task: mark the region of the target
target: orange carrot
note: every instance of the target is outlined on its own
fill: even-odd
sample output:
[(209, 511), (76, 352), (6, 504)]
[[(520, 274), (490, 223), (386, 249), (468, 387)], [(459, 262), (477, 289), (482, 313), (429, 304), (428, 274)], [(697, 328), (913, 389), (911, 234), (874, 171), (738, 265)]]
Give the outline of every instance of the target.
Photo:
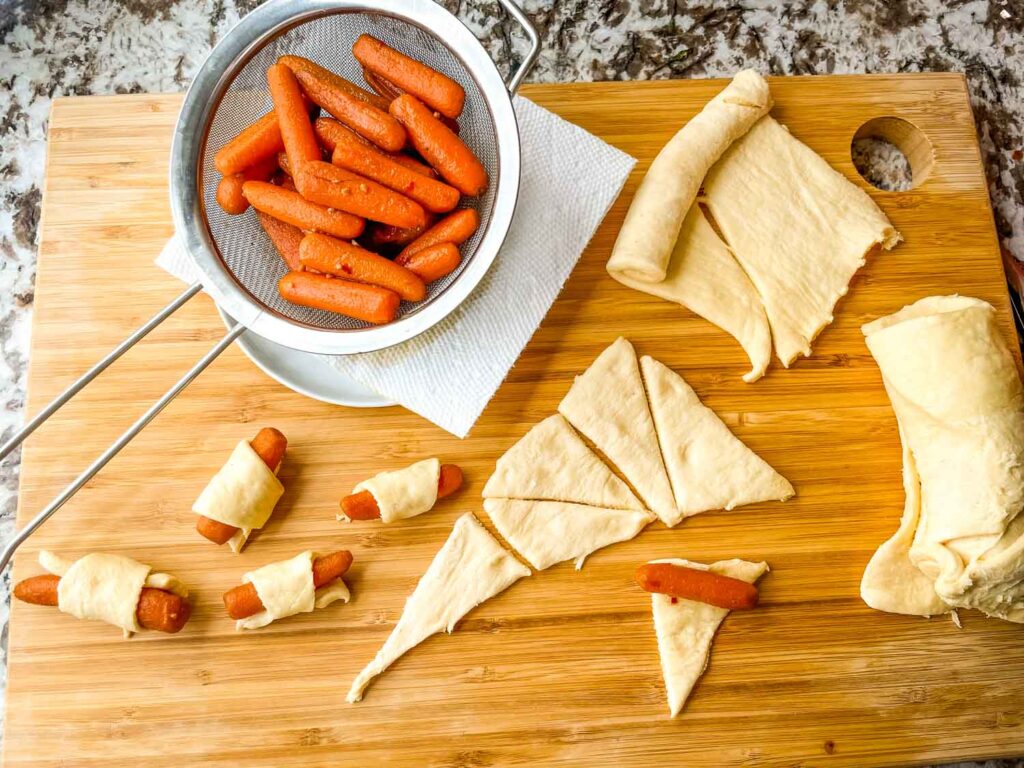
[[(376, 500), (369, 491), (361, 491), (342, 498), (340, 504), (343, 514), (351, 520), (363, 520), (378, 519), (380, 515), (380, 510)], [(443, 464), (440, 468), (440, 472), (438, 484), (438, 499), (445, 498), (459, 489), (463, 481), (463, 474), (461, 469), (458, 465), (450, 464)]]
[(310, 233), (303, 238), (300, 247), (300, 258), (302, 265), (324, 273), (393, 290), (403, 299), (409, 301), (420, 301), (425, 297), (426, 289), (423, 281), (409, 270), (384, 257), (366, 250), (354, 244), (316, 233)]
[[(400, 96), (405, 93), (393, 83), (363, 66), (362, 71), (364, 79), (376, 92), (386, 99), (389, 103)], [(435, 111), (435, 116), (457, 135), (460, 133), (460, 126), (457, 120)]]
[(225, 176), (241, 172), (268, 156), (275, 155), (284, 148), (276, 113), (271, 111), (239, 133), (217, 152), (214, 159), (216, 169)]
[(424, 283), (431, 283), (453, 272), (459, 265), (461, 258), (458, 248), (453, 243), (442, 243), (421, 250), (411, 255), (404, 263), (405, 268), (420, 277)]
[(389, 81), (404, 91), (415, 96), (434, 109), (450, 118), (456, 118), (461, 114), (465, 99), (465, 92), (459, 84), (450, 78), (392, 48), (376, 38), (363, 34), (357, 40), (352, 49), (354, 56), (365, 68)]
[(393, 101), (389, 110), (407, 129), (411, 143), (417, 151), (442, 177), (464, 194), (474, 196), (481, 194), (488, 185), (488, 176), (482, 164), (460, 138), (435, 117), (421, 102), (407, 94)]
[(361, 239), (370, 249), (379, 252), (396, 252), (412, 242), (421, 235), (436, 220), (436, 216), (428, 213), (426, 221), (423, 226), (411, 228), (403, 228), (376, 222), (369, 224)]
[(278, 285), (281, 296), (292, 303), (342, 314), (373, 324), (382, 324), (392, 322), (397, 315), (401, 300), (397, 294), (384, 288), (301, 272), (289, 272), (280, 280)]
[(278, 169), (277, 159), (273, 154), (262, 159), (243, 171), (223, 177), (217, 188), (216, 197), (218, 203), (225, 212), (232, 215), (238, 215), (243, 213), (248, 209), (249, 205), (242, 192), (243, 182), (252, 180), (267, 181)]
[(304, 235), (301, 229), (293, 225), (277, 219), (262, 211), (257, 211), (257, 216), (261, 226), (275, 248), (290, 270), (301, 271), (302, 265), (299, 256), (299, 248)]
[(400, 194), (370, 180), (322, 161), (307, 163), (294, 178), (299, 192), (310, 201), (333, 208), (349, 212), (372, 220), (403, 227), (414, 227), (422, 225), (425, 221), (426, 213), (419, 204)]
[(346, 239), (358, 237), (364, 230), (365, 222), (362, 218), (339, 210), (335, 210), (306, 200), (298, 192), (290, 191), (266, 182), (252, 181), (244, 184), (243, 193), (253, 207), (283, 221), (305, 230), (322, 232)]
[(636, 581), (646, 591), (664, 594), (677, 598), (692, 600), (731, 610), (753, 608), (757, 606), (759, 595), (757, 587), (745, 581), (707, 571), (666, 563), (647, 563), (637, 570)]
[(379, 153), (361, 146), (356, 141), (342, 141), (337, 144), (332, 155), (332, 164), (374, 180), (391, 189), (400, 192), (421, 205), (428, 211), (436, 213), (445, 213), (454, 209), (460, 198), (460, 192), (453, 187), (410, 170)]
[(401, 152), (396, 153), (386, 152), (333, 118), (320, 117), (315, 123), (314, 129), (318, 139), (329, 153), (333, 153), (339, 144), (355, 143), (375, 152), (410, 170), (430, 178), (436, 178), (437, 174), (428, 166)]
[(314, 75), (334, 88), (343, 92), (386, 113), (390, 100), (364, 89), (335, 73), (320, 66), (306, 58), (292, 55), (284, 55), (278, 58), (277, 63), (285, 65), (295, 73), (306, 72)]
[(426, 231), (418, 238), (402, 250), (395, 262), (404, 265), (412, 255), (431, 246), (446, 242), (461, 244), (470, 238), (480, 224), (479, 216), (474, 209), (462, 209), (451, 214), (443, 219)]
[(398, 151), (406, 145), (406, 132), (396, 119), (387, 113), (350, 95), (343, 90), (334, 87), (327, 81), (309, 71), (299, 71), (296, 76), (304, 91), (311, 101), (325, 109), (338, 120), (375, 144), (388, 151)]
[(289, 68), (275, 63), (267, 70), (267, 80), (277, 116), (286, 153), (293, 169), (300, 168), (304, 163), (321, 159), (321, 153), (295, 76)]

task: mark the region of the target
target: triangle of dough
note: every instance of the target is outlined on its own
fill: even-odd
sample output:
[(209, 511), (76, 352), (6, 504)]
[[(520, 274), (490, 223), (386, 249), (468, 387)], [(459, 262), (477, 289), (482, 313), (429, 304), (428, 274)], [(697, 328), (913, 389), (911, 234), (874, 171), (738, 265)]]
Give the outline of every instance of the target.
[(560, 414), (554, 414), (532, 428), (498, 460), (494, 471), (483, 491), (484, 498), (541, 499), (576, 503), (618, 509), (642, 510), (643, 506), (624, 482), (613, 474), (576, 433)]
[(531, 572), (503, 547), (471, 513), (466, 513), (457, 520), (449, 537), (437, 554), (406, 603), (399, 621), (375, 657), (359, 674), (353, 682), (347, 697), (349, 704), (360, 701), (365, 690), (373, 679), (381, 674), (396, 660), (431, 635), (443, 631), (450, 633), (457, 622), (474, 607), (499, 593)]
[[(704, 603), (678, 598), (674, 599), (667, 595), (653, 593), (652, 598), (653, 617), (662, 670), (671, 716), (678, 715), (695, 684), (708, 665), (713, 638), (720, 624), (730, 611)], [(665, 559), (651, 562), (665, 562), (712, 572), (753, 583), (769, 569), (765, 562), (756, 563), (735, 559), (705, 565), (680, 559)]]
[(582, 567), (584, 559), (593, 552), (608, 545), (634, 538), (655, 517), (647, 511), (623, 510), (552, 501), (535, 501), (500, 499), (485, 499), (484, 506), (496, 528), (511, 546), (525, 557), (536, 570), (543, 570), (562, 561), (575, 559), (577, 571)]
[(642, 381), (635, 351), (629, 341), (620, 337), (599, 355), (587, 370), (576, 378), (571, 388), (558, 406), (558, 411), (616, 465), (649, 508), (668, 524), (678, 516)]
[(653, 358), (644, 356), (641, 365), (662, 450), (676, 497), (678, 518), (669, 523), (673, 525), (684, 517), (714, 509), (731, 509), (740, 505), (769, 500), (785, 500), (795, 495), (792, 485), (734, 435), (712, 410), (702, 404), (696, 394), (683, 378)]

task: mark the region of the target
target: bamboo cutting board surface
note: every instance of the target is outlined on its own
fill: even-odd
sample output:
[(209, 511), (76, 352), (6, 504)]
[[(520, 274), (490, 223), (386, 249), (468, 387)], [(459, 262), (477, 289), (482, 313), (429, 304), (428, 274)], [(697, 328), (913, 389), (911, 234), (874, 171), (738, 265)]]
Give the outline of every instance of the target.
[[(75, 620), (52, 609), (15, 603), (12, 611), (5, 749), (6, 766), (353, 765), (481, 766), (538, 763), (602, 765), (874, 765), (939, 762), (956, 758), (1024, 754), (1024, 628), (968, 613), (960, 630), (947, 619), (928, 620), (873, 612), (858, 599), (859, 577), (872, 551), (896, 528), (903, 502), (897, 425), (858, 326), (928, 294), (962, 292), (994, 303), (1008, 341), (1014, 332), (964, 80), (954, 75), (774, 79), (775, 116), (880, 204), (907, 240), (894, 251), (871, 258), (814, 347), (814, 355), (749, 386), (740, 381), (748, 363), (731, 337), (679, 307), (627, 289), (607, 277), (603, 267), (636, 184), (661, 145), (723, 85), (722, 81), (529, 86), (523, 93), (641, 160), (551, 312), (467, 441), (459, 441), (403, 409), (357, 410), (324, 405), (292, 393), (263, 375), (235, 348), (227, 352), (23, 548), (14, 568), (16, 580), (40, 572), (34, 556), (43, 546), (74, 557), (94, 549), (123, 553), (185, 578), (198, 598), (193, 620), (178, 637), (141, 634), (126, 643), (114, 627)], [(354, 707), (343, 702), (351, 680), (383, 643), (413, 587), (461, 512), (481, 510), (479, 493), (497, 457), (532, 425), (551, 413), (577, 373), (620, 334), (682, 374), (740, 437), (794, 483), (796, 499), (700, 515), (669, 531), (657, 523), (634, 540), (595, 553), (578, 574), (568, 562), (532, 576), (470, 613), (451, 636), (433, 637), (397, 662)], [(58, 99), (52, 110), (27, 412), (32, 413), (182, 288), (151, 263), (171, 231), (166, 185), (168, 152), (180, 96)], [(29, 439), (24, 453), (18, 521), (28, 520), (224, 333), (210, 300), (194, 300)], [(727, 618), (713, 647), (711, 662), (679, 720), (668, 719), (648, 597), (631, 583), (636, 565), (658, 557), (766, 559), (773, 570), (762, 582), (762, 608)], [(239, 558), (198, 538), (189, 505), (235, 443), (266, 425), (279, 426), (291, 440), (281, 476), (287, 491), (270, 523)], [(248, 569), (307, 549), (351, 548), (353, 601), (237, 635), (219, 598)], [(360, 478), (430, 455), (463, 465), (469, 485), (429, 514), (394, 525), (336, 523), (336, 503)], [(917, 125), (934, 148), (935, 165), (919, 187), (904, 193), (881, 193), (860, 180), (850, 160), (851, 137), (870, 118), (893, 115)]]

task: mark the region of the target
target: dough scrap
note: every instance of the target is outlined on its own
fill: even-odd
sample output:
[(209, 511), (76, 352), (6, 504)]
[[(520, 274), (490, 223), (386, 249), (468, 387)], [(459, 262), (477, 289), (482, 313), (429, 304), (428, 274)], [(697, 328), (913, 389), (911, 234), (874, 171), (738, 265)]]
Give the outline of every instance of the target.
[(810, 355), (812, 340), (832, 321), (835, 304), (847, 291), (852, 278), (874, 246), (891, 249), (902, 238), (870, 197), (767, 114), (726, 151), (703, 179), (707, 205), (725, 239), (761, 297), (773, 335), (776, 354), (786, 368), (799, 355)]
[[(693, 687), (708, 665), (713, 638), (721, 623), (730, 611), (704, 603), (678, 598), (652, 593), (652, 609), (662, 670), (671, 716), (676, 717), (682, 709)], [(717, 562), (707, 565), (680, 559), (664, 559), (650, 562), (666, 563), (704, 570), (753, 583), (769, 569), (765, 562), (756, 563), (735, 559)]]
[(641, 366), (662, 451), (675, 495), (677, 510), (676, 517), (666, 525), (676, 525), (682, 518), (713, 509), (729, 509), (746, 504), (771, 500), (784, 501), (796, 494), (791, 484), (733, 434), (715, 413), (701, 403), (697, 395), (681, 376), (649, 356), (641, 358)]
[(437, 554), (406, 603), (399, 621), (375, 657), (355, 678), (347, 697), (349, 704), (360, 701), (365, 690), (373, 679), (381, 674), (396, 660), (431, 635), (443, 631), (450, 633), (458, 621), (473, 608), (504, 590), (520, 579), (530, 575), (530, 570), (504, 549), (471, 513), (466, 513), (457, 520), (449, 537)]
[(514, 549), (523, 555), (536, 570), (543, 570), (564, 560), (575, 560), (577, 571), (581, 568), (586, 557), (593, 552), (608, 545), (635, 538), (655, 517), (646, 511), (613, 509), (556, 501), (535, 501), (512, 499), (485, 499), (484, 507), (498, 531)]
[(502, 498), (561, 501), (616, 509), (643, 510), (643, 506), (625, 483), (620, 479), (597, 457), (560, 414), (554, 414), (534, 426), (497, 461), (495, 469), (483, 491), (484, 498)]
[(324, 607), (337, 600), (349, 601), (350, 593), (343, 579), (339, 578), (315, 590), (313, 575), (313, 560), (318, 556), (311, 551), (305, 551), (289, 559), (272, 563), (243, 575), (243, 583), (253, 583), (265, 610), (236, 622), (236, 630), (261, 628), (278, 619)]
[[(441, 462), (436, 458), (430, 458), (413, 464), (400, 470), (382, 472), (367, 480), (358, 483), (353, 490), (353, 494), (366, 490), (372, 494), (377, 503), (382, 521), (387, 523), (416, 516), (432, 509), (437, 500)], [(338, 515), (338, 519), (348, 519), (343, 515)]]
[(668, 526), (678, 515), (640, 373), (635, 350), (628, 340), (620, 337), (600, 354), (586, 371), (577, 378), (557, 408), (560, 413), (618, 467), (649, 509), (653, 510)]

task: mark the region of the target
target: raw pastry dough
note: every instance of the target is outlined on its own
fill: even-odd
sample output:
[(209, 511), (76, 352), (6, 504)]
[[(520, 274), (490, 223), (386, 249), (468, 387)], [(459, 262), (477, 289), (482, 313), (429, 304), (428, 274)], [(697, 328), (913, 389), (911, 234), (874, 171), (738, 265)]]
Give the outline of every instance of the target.
[[(693, 687), (708, 665), (712, 641), (719, 626), (730, 610), (702, 603), (655, 593), (652, 597), (653, 617), (671, 717), (678, 716)], [(652, 560), (703, 570), (753, 583), (769, 569), (765, 562), (756, 563), (735, 559), (716, 562), (709, 565), (677, 559)]]
[(496, 468), (482, 492), (485, 498), (541, 499), (576, 503), (616, 509), (642, 510), (643, 506), (624, 482), (614, 475), (574, 431), (560, 414), (554, 414), (533, 427), (497, 461)]
[(703, 181), (708, 207), (737, 259), (757, 289), (764, 304), (779, 359), (787, 367), (799, 354), (810, 355), (813, 338), (832, 320), (835, 304), (848, 290), (850, 281), (874, 246), (891, 249), (901, 237), (871, 198), (773, 119), (766, 115), (722, 155)]
[(313, 571), (313, 561), (317, 555), (311, 551), (305, 551), (290, 559), (272, 563), (245, 574), (242, 581), (254, 585), (265, 610), (244, 619), (236, 621), (236, 630), (261, 628), (278, 619), (324, 607), (338, 600), (350, 601), (350, 593), (343, 579), (339, 578), (317, 590), (314, 586)]
[[(403, 469), (379, 473), (375, 476), (356, 485), (353, 490), (353, 494), (366, 490), (372, 494), (379, 508), (381, 520), (385, 523), (416, 516), (432, 509), (437, 500), (441, 463), (436, 457), (418, 462)], [(338, 519), (348, 519), (343, 515), (338, 515)]]
[(509, 499), (485, 499), (484, 508), (501, 535), (539, 571), (565, 560), (575, 559), (577, 571), (581, 568), (586, 557), (593, 552), (608, 545), (634, 538), (655, 517), (646, 511), (614, 509), (555, 501), (533, 501)]
[(694, 202), (685, 218), (663, 281), (651, 282), (635, 279), (622, 272), (609, 270), (612, 277), (627, 286), (684, 306), (732, 335), (740, 344), (750, 359), (752, 370), (743, 376), (744, 381), (752, 382), (764, 375), (771, 357), (771, 334), (762, 302), (752, 282), (737, 262), (732, 252), (713, 230), (698, 204)]
[(599, 355), (584, 374), (577, 377), (558, 407), (558, 411), (620, 469), (648, 507), (669, 526), (678, 516), (644, 389), (634, 348), (626, 339), (620, 337)]
[(767, 82), (753, 70), (743, 70), (665, 145), (654, 160), (636, 192), (614, 246), (607, 268), (610, 273), (648, 282), (659, 282), (665, 279), (669, 260), (683, 221), (709, 168), (716, 162), (725, 150), (771, 108), (772, 102)]
[(394, 661), (431, 635), (441, 631), (451, 632), (457, 622), (474, 607), (506, 589), (520, 579), (530, 575), (530, 570), (504, 549), (470, 512), (458, 518), (447, 541), (439, 551), (407, 601), (401, 617), (386, 641), (375, 657), (359, 674), (353, 682), (347, 697), (349, 703), (359, 702), (371, 681), (386, 670)]
[(210, 481), (192, 506), (194, 513), (240, 529), (228, 542), (233, 552), (238, 553), (244, 546), (252, 530), (262, 528), (272, 513), (277, 502), (285, 490), (274, 472), (270, 470), (247, 441), (241, 440), (226, 463)]
[(998, 327), (993, 306), (966, 296), (929, 297), (864, 326), (867, 344), (880, 369), (898, 421), (904, 454), (904, 484), (907, 490), (906, 505), (898, 532), (873, 555), (862, 580), (862, 598), (872, 607), (899, 613), (929, 615), (953, 608), (976, 608), (989, 615), (1024, 624), (1024, 392), (1014, 359)]
[(176, 578), (164, 573), (151, 573), (151, 568), (130, 558), (114, 554), (92, 553), (72, 562), (44, 550), (39, 553), (39, 563), (47, 571), (60, 577), (58, 588), (58, 609), (81, 619), (100, 620), (121, 628), (126, 638), (141, 629), (136, 620), (137, 605), (143, 587), (161, 588), (187, 599), (189, 590)]
[(796, 493), (791, 484), (735, 436), (714, 412), (702, 404), (696, 394), (683, 378), (653, 358), (646, 356), (641, 359), (641, 366), (662, 451), (676, 499), (677, 515), (666, 525), (674, 525), (684, 517), (714, 509), (731, 509), (740, 505), (770, 500), (786, 500)]

